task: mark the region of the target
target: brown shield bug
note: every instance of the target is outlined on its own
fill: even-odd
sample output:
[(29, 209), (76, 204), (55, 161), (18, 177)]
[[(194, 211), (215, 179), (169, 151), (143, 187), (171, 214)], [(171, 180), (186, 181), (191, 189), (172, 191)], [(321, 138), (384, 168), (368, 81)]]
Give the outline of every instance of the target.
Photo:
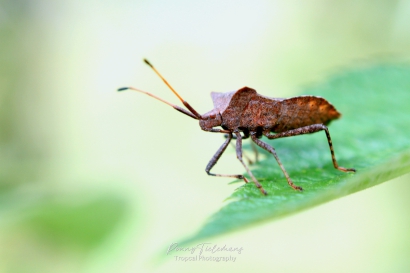
[(208, 175), (226, 177), (233, 177), (248, 182), (247, 178), (242, 175), (215, 174), (210, 172), (228, 146), (232, 139), (236, 139), (236, 155), (257, 187), (263, 195), (267, 194), (243, 160), (242, 147), (242, 139), (251, 138), (253, 142), (270, 153), (274, 156), (286, 178), (288, 183), (293, 189), (302, 191), (302, 187), (294, 185), (272, 146), (260, 140), (262, 136), (273, 139), (313, 133), (324, 130), (326, 134), (334, 167), (342, 172), (355, 172), (354, 168), (346, 168), (339, 166), (336, 160), (331, 139), (327, 125), (333, 120), (339, 118), (341, 114), (337, 111), (333, 105), (323, 98), (314, 96), (301, 96), (284, 99), (280, 98), (271, 98), (260, 95), (252, 88), (244, 87), (236, 91), (224, 93), (212, 92), (211, 96), (215, 108), (210, 111), (201, 115), (182, 98), (148, 60), (144, 59), (145, 64), (149, 65), (179, 99), (187, 109), (168, 102), (148, 92), (132, 87), (119, 88), (118, 92), (129, 89), (140, 92), (150, 96), (171, 106), (180, 112), (194, 119), (199, 120), (199, 124), (202, 130), (210, 132), (226, 134), (227, 138), (209, 162), (205, 170)]

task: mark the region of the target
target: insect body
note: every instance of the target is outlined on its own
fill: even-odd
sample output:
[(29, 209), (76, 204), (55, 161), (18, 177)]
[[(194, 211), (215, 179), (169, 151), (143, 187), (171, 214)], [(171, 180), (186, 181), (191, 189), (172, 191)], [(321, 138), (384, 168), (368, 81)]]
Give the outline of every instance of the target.
[(237, 91), (225, 93), (212, 92), (211, 96), (214, 104), (214, 109), (202, 115), (192, 108), (169, 84), (155, 68), (148, 61), (144, 60), (165, 83), (180, 100), (187, 109), (174, 105), (148, 92), (132, 87), (125, 87), (117, 90), (121, 91), (129, 89), (144, 93), (169, 105), (192, 118), (197, 119), (202, 130), (210, 132), (223, 133), (228, 137), (212, 158), (206, 167), (206, 173), (213, 176), (232, 177), (248, 181), (246, 177), (242, 175), (215, 174), (210, 172), (221, 156), (233, 138), (236, 138), (236, 153), (238, 158), (255, 184), (264, 195), (268, 194), (249, 169), (243, 160), (242, 151), (242, 139), (251, 138), (253, 142), (273, 155), (281, 168), (290, 186), (296, 190), (303, 190), (298, 186), (294, 185), (272, 146), (260, 140), (262, 136), (272, 139), (308, 134), (324, 130), (326, 134), (334, 167), (342, 172), (355, 172), (354, 168), (346, 168), (339, 166), (335, 158), (333, 147), (327, 125), (331, 121), (340, 117), (340, 113), (325, 99), (313, 96), (302, 96), (285, 99), (264, 97), (251, 88), (245, 86)]

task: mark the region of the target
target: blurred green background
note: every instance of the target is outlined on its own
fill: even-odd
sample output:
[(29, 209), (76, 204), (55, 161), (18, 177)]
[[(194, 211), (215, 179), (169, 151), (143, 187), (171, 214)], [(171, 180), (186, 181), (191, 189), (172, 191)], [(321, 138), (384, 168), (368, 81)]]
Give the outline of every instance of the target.
[[(410, 58), (410, 1), (323, 1), (77, 1), (0, 0), (0, 272), (200, 272), (250, 272), (410, 272), (409, 175), (285, 219), (213, 239), (210, 243), (244, 247), (234, 263), (195, 262), (187, 263), (170, 260), (158, 265), (151, 263), (154, 256), (167, 250), (170, 244), (196, 231), (210, 215), (223, 205), (223, 201), (239, 184), (227, 185), (230, 179), (208, 177), (203, 169), (224, 139), (220, 136), (202, 132), (195, 121), (148, 97), (134, 92), (115, 93), (118, 87), (131, 85), (150, 91), (167, 100), (177, 103), (177, 99), (141, 60), (146, 56), (189, 103), (202, 113), (212, 109), (210, 91), (231, 91), (247, 85), (268, 96), (280, 97), (298, 94), (304, 87), (324, 80), (330, 75), (351, 67), (381, 62), (408, 62)], [(215, 171), (244, 172), (231, 149), (216, 166)]]

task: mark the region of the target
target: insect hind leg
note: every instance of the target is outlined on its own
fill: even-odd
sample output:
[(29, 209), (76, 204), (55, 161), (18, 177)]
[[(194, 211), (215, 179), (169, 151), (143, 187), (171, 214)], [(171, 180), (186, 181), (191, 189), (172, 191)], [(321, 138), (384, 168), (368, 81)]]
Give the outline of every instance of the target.
[(335, 157), (333, 146), (329, 131), (327, 127), (328, 126), (326, 126), (322, 124), (315, 124), (307, 126), (287, 131), (275, 134), (272, 134), (269, 132), (264, 133), (265, 136), (270, 139), (275, 139), (280, 138), (300, 135), (313, 133), (324, 130), (325, 131), (329, 146), (333, 163), (334, 167), (335, 168), (341, 171), (346, 172), (355, 172), (357, 171), (353, 168), (346, 168), (339, 166)]

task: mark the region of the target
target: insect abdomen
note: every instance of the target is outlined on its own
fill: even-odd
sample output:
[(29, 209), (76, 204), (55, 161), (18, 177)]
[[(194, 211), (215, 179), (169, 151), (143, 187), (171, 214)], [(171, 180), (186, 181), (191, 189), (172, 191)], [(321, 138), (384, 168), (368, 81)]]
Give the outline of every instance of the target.
[(276, 125), (272, 127), (272, 132), (282, 132), (306, 126), (314, 124), (322, 124), (327, 125), (332, 120), (340, 117), (340, 113), (326, 100), (320, 97), (310, 96), (302, 96), (291, 98), (280, 101), (281, 109), (279, 117), (277, 118)]

